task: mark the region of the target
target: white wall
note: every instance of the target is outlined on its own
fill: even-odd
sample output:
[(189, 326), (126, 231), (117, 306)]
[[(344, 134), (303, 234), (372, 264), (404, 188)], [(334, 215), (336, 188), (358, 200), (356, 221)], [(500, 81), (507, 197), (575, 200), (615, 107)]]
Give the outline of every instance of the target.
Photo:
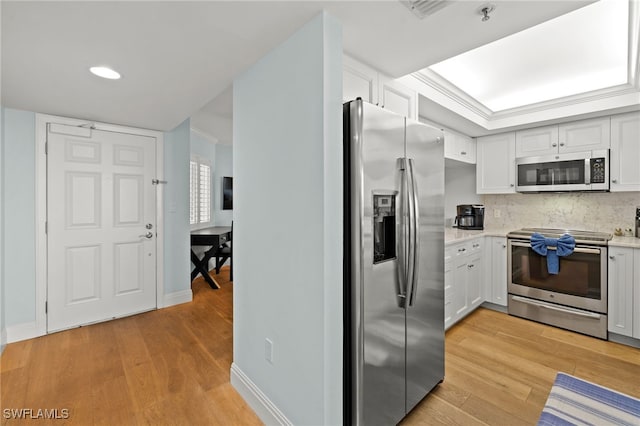
[(217, 226), (230, 226), (233, 219), (233, 210), (222, 210), (222, 181), (223, 177), (228, 176), (233, 177), (233, 147), (230, 145), (220, 144), (216, 144), (215, 151), (215, 161), (213, 191), (213, 206), (214, 224)]
[(445, 159), (445, 193), (444, 197), (445, 203), (445, 222), (448, 227), (452, 223), (457, 213), (457, 205), (462, 204), (481, 204), (482, 200), (480, 195), (476, 194), (476, 166), (473, 164), (469, 164), (453, 160)]
[[(234, 139), (233, 146), (234, 200), (234, 362), (232, 366), (232, 382), (268, 425), (277, 422), (264, 407), (271, 404), (272, 411), (281, 414), (280, 420), (302, 425), (342, 424), (342, 171), (341, 108), (342, 40), (340, 24), (324, 12), (311, 21), (234, 81)], [(273, 362), (265, 360), (265, 341), (268, 337), (273, 343)]]
[(168, 183), (164, 187), (164, 229), (165, 233), (164, 248), (164, 287), (165, 295), (191, 292), (190, 267), (189, 186), (190, 134), (189, 120), (188, 119), (173, 130), (164, 134), (164, 176)]

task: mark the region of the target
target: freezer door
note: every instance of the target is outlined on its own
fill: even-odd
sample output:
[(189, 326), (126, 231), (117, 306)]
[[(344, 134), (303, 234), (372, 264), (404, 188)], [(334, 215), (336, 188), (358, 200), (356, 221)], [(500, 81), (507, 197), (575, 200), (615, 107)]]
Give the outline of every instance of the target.
[(409, 299), (406, 315), (406, 346), (407, 412), (414, 408), (416, 404), (444, 378), (444, 169), (443, 136), (442, 131), (411, 120), (406, 120), (406, 154), (413, 173), (413, 192), (416, 198), (417, 212), (415, 219), (417, 223), (415, 278), (410, 284)]
[(400, 191), (402, 180), (401, 164), (404, 153), (404, 118), (363, 102), (353, 101), (351, 105), (350, 165), (352, 246), (351, 250), (352, 346), (352, 425), (386, 425), (398, 423), (405, 416), (405, 321), (404, 298), (399, 296), (407, 290), (401, 285), (397, 261), (403, 254), (401, 235), (404, 223)]

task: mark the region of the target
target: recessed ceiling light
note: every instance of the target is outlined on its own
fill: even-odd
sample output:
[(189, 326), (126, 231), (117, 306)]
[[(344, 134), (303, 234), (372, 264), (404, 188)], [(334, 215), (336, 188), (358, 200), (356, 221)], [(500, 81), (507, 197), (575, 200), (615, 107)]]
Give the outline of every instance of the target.
[(107, 67), (97, 66), (96, 67), (92, 67), (89, 69), (91, 73), (100, 77), (108, 79), (120, 79), (121, 77), (120, 73), (117, 72)]

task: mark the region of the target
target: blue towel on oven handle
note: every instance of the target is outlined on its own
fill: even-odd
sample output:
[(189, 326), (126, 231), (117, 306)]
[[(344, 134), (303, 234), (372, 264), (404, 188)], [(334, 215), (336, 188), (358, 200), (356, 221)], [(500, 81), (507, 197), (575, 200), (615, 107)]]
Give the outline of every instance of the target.
[[(570, 234), (563, 234), (559, 239), (549, 238), (545, 238), (541, 233), (533, 233), (531, 237), (531, 248), (537, 253), (547, 258), (547, 268), (549, 274), (558, 274), (559, 270), (559, 260), (558, 256), (567, 256), (573, 253), (575, 246), (575, 240)], [(555, 247), (557, 250), (549, 250), (548, 247)]]

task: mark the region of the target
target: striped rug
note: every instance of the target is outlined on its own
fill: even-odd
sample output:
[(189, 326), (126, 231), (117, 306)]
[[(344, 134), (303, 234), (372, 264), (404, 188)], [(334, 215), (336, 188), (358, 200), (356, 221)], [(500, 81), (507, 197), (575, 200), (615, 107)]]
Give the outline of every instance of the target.
[(636, 426), (640, 425), (640, 400), (629, 396), (591, 383), (564, 373), (559, 372), (557, 376), (539, 420), (537, 426), (558, 425), (597, 425)]

